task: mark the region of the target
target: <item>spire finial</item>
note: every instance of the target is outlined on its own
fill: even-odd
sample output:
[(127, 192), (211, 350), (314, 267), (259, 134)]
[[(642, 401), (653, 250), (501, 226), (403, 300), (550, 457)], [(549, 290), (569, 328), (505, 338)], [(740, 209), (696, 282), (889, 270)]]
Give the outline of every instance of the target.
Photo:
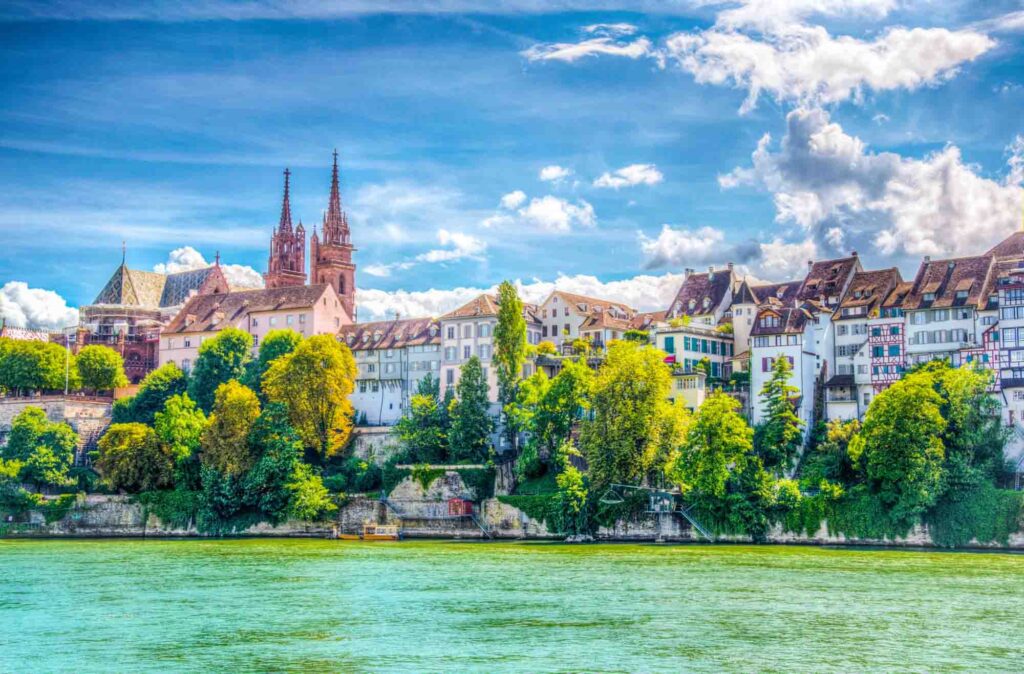
[(348, 242), (348, 231), (347, 222), (340, 205), (340, 186), (337, 148), (333, 153), (332, 181), (328, 208), (323, 221), (323, 234), (325, 243), (343, 244)]
[(215, 266), (220, 266), (220, 258), (221, 260), (219, 249), (215, 254)]
[(122, 240), (122, 265), (123, 267), (126, 263), (126, 244), (125, 240)]
[(278, 229), (281, 231), (291, 231), (292, 225), (290, 206), (290, 169), (286, 168), (284, 171), (285, 182), (284, 183), (284, 193), (282, 205), (282, 210)]

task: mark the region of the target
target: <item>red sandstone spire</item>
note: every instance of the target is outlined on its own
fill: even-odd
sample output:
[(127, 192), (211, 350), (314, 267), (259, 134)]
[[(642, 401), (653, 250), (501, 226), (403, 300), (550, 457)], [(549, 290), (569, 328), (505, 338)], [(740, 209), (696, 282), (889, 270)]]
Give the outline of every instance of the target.
[(287, 167), (284, 172), (285, 179), (282, 209), (278, 230), (281, 231), (291, 231), (292, 227), (290, 204), (290, 184), (290, 171)]
[(344, 244), (349, 243), (349, 230), (346, 216), (341, 208), (340, 197), (338, 159), (338, 153), (335, 148), (333, 156), (332, 182), (328, 209), (323, 221), (323, 235), (325, 243)]

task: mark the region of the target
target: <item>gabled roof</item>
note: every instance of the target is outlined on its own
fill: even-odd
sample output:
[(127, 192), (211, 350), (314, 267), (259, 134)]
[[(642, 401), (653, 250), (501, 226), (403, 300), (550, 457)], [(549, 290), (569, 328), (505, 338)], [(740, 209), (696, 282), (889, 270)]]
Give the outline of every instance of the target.
[(338, 333), (338, 339), (349, 346), (354, 351), (384, 349), (396, 349), (411, 346), (440, 343), (440, 329), (438, 321), (431, 318), (414, 318), (409, 319), (363, 323), (346, 326)]
[(601, 313), (595, 309), (599, 306), (602, 311), (609, 307), (614, 307), (628, 316), (635, 314), (636, 310), (629, 306), (620, 302), (561, 291), (556, 289), (551, 294), (548, 299), (552, 296), (557, 296), (566, 303), (574, 306), (582, 313), (586, 314)]
[(647, 312), (638, 314), (631, 319), (630, 324), (630, 329), (635, 329), (646, 330), (650, 328), (653, 323), (666, 320), (667, 314), (666, 310), (656, 312)]
[(689, 272), (666, 313), (670, 317), (706, 315), (714, 312), (719, 308), (729, 292), (734, 286), (735, 276), (730, 268), (705, 272)]
[(219, 266), (215, 265), (200, 269), (167, 274), (130, 269), (122, 263), (117, 269), (92, 304), (99, 305), (125, 305), (156, 309), (176, 306), (183, 303), (194, 292), (199, 292), (205, 288), (210, 292), (228, 292), (228, 285)]
[[(901, 282), (902, 278), (898, 269), (894, 267), (886, 269), (871, 271), (860, 271), (855, 274), (840, 302), (840, 309), (850, 309), (858, 307), (866, 307), (865, 314), (869, 315), (878, 308), (889, 295), (894, 287)], [(842, 319), (842, 310), (833, 317), (837, 319)]]
[[(751, 331), (751, 335), (762, 335), (802, 333), (811, 315), (804, 307), (765, 307), (758, 312)], [(761, 316), (767, 312), (774, 313), (780, 317), (779, 325), (770, 327), (761, 325)]]
[[(906, 296), (902, 304), (903, 308), (909, 310), (933, 307), (975, 306), (982, 309), (987, 303), (992, 281), (989, 276), (993, 266), (993, 258), (989, 255), (932, 261), (927, 259), (921, 264), (910, 291)], [(930, 295), (934, 296), (933, 300), (925, 299)]]
[(888, 294), (881, 304), (882, 308), (902, 308), (905, 297), (913, 289), (913, 282), (900, 280)]
[(192, 333), (216, 331), (228, 325), (233, 325), (247, 314), (292, 309), (311, 309), (325, 293), (333, 294), (333, 289), (327, 283), (309, 286), (289, 286), (278, 288), (195, 296), (190, 299), (162, 332), (166, 333)]
[(440, 320), (445, 320), (483, 316), (496, 316), (498, 312), (498, 306), (497, 297), (486, 293), (480, 295), (458, 308), (441, 316)]
[(764, 304), (769, 303), (784, 306), (793, 304), (801, 287), (802, 281), (788, 281), (780, 283), (764, 285), (749, 286), (749, 289), (753, 294), (757, 300), (756, 304)]
[(733, 304), (758, 304), (758, 300), (751, 288), (749, 283), (745, 278), (740, 284), (738, 289), (734, 295)]
[(1024, 257), (1024, 231), (1017, 231), (1012, 234), (989, 250), (984, 254), (1000, 258), (1011, 257)]
[(841, 296), (852, 276), (861, 269), (859, 258), (855, 255), (845, 258), (813, 262), (806, 276), (796, 297), (797, 301), (817, 300), (822, 297), (828, 298)]
[(632, 320), (628, 318), (620, 318), (613, 316), (607, 312), (597, 312), (589, 315), (583, 322), (580, 328), (581, 331), (590, 329), (603, 328), (626, 331), (632, 328)]

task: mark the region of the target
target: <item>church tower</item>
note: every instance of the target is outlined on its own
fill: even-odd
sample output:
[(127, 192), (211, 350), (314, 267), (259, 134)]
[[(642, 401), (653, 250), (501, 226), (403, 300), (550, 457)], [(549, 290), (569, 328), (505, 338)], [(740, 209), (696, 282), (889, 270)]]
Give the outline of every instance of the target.
[(346, 311), (354, 322), (356, 317), (355, 300), (355, 265), (352, 261), (352, 255), (355, 250), (350, 241), (350, 233), (347, 217), (341, 208), (339, 183), (338, 154), (335, 149), (332, 176), (332, 182), (328, 209), (323, 219), (321, 240), (315, 230), (311, 240), (311, 284), (331, 284), (339, 296)]
[(268, 289), (289, 286), (304, 285), (306, 281), (305, 262), (305, 231), (301, 221), (296, 229), (292, 228), (289, 187), (290, 171), (286, 168), (284, 172), (285, 179), (283, 200), (280, 221), (272, 236), (267, 273), (263, 274)]

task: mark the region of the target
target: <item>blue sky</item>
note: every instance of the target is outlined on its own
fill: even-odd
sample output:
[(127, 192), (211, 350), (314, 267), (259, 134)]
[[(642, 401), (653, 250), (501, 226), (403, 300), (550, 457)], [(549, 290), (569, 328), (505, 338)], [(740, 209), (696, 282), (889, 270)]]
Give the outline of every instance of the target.
[[(263, 272), (269, 236), (279, 212), (283, 168), (291, 167), (293, 216), (312, 228), (327, 203), (332, 149), (341, 152), (343, 201), (354, 229), (363, 315), (434, 313), (506, 278), (520, 279), (532, 300), (558, 281), (569, 289), (610, 294), (646, 309), (662, 306), (683, 269), (733, 261), (756, 278), (779, 279), (796, 274), (808, 257), (837, 256), (855, 248), (871, 266), (898, 265), (910, 276), (922, 254), (955, 256), (980, 251), (1021, 225), (1024, 6), (1017, 2), (970, 3), (885, 0), (807, 0), (724, 2), (475, 2), (471, 0), (381, 3), (272, 2), (140, 3), (98, 1), (7, 3), (0, 10), (0, 258), (0, 310), (13, 322), (48, 326), (66, 320), (69, 306), (90, 302), (119, 261), (123, 239), (133, 268), (201, 264), (219, 250), (225, 262)], [(233, 266), (239, 280), (255, 274)]]

